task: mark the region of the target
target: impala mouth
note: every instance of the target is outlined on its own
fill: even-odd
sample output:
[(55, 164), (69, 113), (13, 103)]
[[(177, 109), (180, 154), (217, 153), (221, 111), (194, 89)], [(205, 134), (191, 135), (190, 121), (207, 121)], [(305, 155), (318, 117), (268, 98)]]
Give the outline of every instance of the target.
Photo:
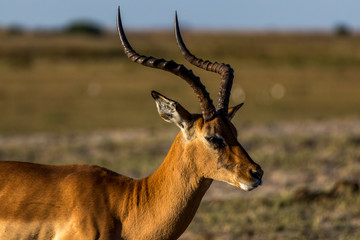
[(262, 179), (257, 179), (254, 183), (250, 184), (246, 183), (243, 183), (239, 182), (239, 184), (240, 188), (244, 190), (245, 191), (250, 191), (261, 185), (262, 185)]

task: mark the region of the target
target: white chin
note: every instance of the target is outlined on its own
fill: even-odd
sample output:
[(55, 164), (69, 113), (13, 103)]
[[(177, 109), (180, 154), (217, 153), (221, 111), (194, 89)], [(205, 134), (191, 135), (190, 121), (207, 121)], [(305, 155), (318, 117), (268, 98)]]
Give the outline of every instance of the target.
[(250, 191), (254, 189), (255, 187), (251, 185), (241, 183), (240, 181), (239, 184), (241, 188), (242, 189), (246, 191)]

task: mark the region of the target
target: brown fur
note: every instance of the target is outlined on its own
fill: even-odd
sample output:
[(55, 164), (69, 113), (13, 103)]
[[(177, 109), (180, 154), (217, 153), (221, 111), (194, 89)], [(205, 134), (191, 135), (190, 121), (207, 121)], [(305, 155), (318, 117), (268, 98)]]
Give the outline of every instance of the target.
[[(251, 160), (236, 140), (236, 130), (228, 119), (216, 118), (210, 122), (204, 122), (202, 118), (197, 115), (192, 115), (197, 117), (185, 133), (181, 131), (176, 138), (165, 160), (155, 173), (146, 178), (139, 180), (135, 180), (100, 167), (84, 165), (54, 166), (20, 162), (0, 162), (0, 238), (5, 240), (14, 239), (176, 239), (182, 234), (190, 223), (198, 207), (203, 196), (212, 183), (212, 179), (217, 179), (237, 185), (237, 181), (253, 182), (254, 178), (249, 173), (250, 168), (261, 172), (260, 167)], [(217, 150), (212, 149), (204, 140), (204, 135), (219, 134), (227, 141), (228, 145), (221, 153)], [(220, 155), (230, 167), (218, 167), (218, 161)], [(192, 132), (190, 141), (185, 135)]]

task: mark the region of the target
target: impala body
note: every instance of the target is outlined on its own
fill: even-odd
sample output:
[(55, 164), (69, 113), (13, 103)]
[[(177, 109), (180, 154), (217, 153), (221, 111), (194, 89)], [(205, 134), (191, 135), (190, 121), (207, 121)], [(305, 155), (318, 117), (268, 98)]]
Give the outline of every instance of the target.
[(237, 132), (230, 120), (242, 104), (232, 108), (228, 107), (229, 99), (233, 78), (233, 71), (229, 65), (209, 62), (197, 58), (188, 51), (181, 37), (176, 16), (175, 26), (177, 41), (183, 55), (191, 63), (200, 68), (220, 74), (221, 80), (217, 109), (197, 76), (183, 66), (174, 62), (140, 55), (134, 51), (127, 40), (122, 27), (119, 8), (118, 17), (118, 30), (126, 55), (133, 61), (148, 67), (161, 69), (176, 74), (191, 85), (200, 102), (202, 114), (191, 114), (178, 103), (154, 91), (152, 93), (160, 116), (166, 121), (176, 124), (181, 130), (177, 136), (161, 166), (151, 175), (143, 179), (132, 179), (98, 166), (82, 165), (55, 166), (18, 162), (0, 162), (0, 240), (17, 239), (167, 239), (176, 239), (183, 233), (193, 218), (202, 198), (214, 180), (223, 181), (247, 191), (252, 190), (262, 183), (263, 170), (249, 156), (237, 140)]

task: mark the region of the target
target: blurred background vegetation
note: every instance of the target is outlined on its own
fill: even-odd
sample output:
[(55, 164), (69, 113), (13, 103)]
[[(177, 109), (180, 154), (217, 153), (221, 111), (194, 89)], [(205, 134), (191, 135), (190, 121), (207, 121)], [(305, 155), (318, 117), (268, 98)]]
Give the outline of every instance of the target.
[[(199, 111), (198, 103), (191, 89), (184, 81), (169, 73), (143, 67), (129, 61), (122, 52), (121, 45), (115, 33), (105, 31), (97, 24), (90, 21), (79, 21), (68, 25), (64, 29), (53, 32), (27, 32), (17, 25), (0, 31), (0, 107), (2, 111), (0, 122), (0, 133), (7, 134), (30, 132), (56, 132), (101, 129), (151, 127), (167, 127), (158, 117), (150, 93), (153, 89), (179, 101), (186, 107), (195, 112)], [(189, 47), (197, 56), (210, 60), (229, 63), (236, 71), (231, 101), (233, 105), (242, 101), (246, 103), (239, 120), (254, 122), (351, 116), (356, 116), (360, 114), (359, 98), (360, 80), (360, 36), (341, 23), (331, 33), (295, 33), (284, 32), (272, 33), (250, 32), (206, 32), (184, 31), (184, 37)], [(129, 38), (135, 49), (143, 54), (175, 60), (193, 69), (201, 78), (215, 100), (219, 83), (219, 76), (202, 71), (190, 65), (182, 58), (176, 45), (172, 31), (128, 32)]]
[[(265, 169), (264, 186), (250, 193), (243, 194), (240, 190), (215, 182), (189, 229), (182, 239), (360, 239), (360, 218), (358, 180), (360, 173), (360, 35), (344, 24), (339, 24), (330, 32), (220, 32), (183, 30), (183, 37), (189, 49), (198, 57), (231, 64), (236, 73), (230, 103), (234, 105), (246, 101), (244, 106), (233, 121), (239, 130), (239, 139), (253, 158)], [(175, 126), (165, 123), (159, 117), (149, 91), (156, 90), (179, 102), (192, 112), (199, 112), (199, 105), (191, 89), (182, 79), (163, 71), (143, 67), (128, 60), (123, 53), (117, 34), (105, 30), (99, 25), (90, 21), (79, 21), (55, 31), (28, 31), (17, 25), (0, 29), (0, 159), (58, 164), (86, 163), (97, 164), (134, 177), (143, 177), (156, 169), (166, 154), (178, 130)], [(142, 54), (174, 60), (189, 67), (200, 77), (215, 101), (220, 77), (196, 68), (185, 61), (178, 50), (172, 30), (145, 31), (140, 32), (127, 30), (128, 38), (134, 48)]]

